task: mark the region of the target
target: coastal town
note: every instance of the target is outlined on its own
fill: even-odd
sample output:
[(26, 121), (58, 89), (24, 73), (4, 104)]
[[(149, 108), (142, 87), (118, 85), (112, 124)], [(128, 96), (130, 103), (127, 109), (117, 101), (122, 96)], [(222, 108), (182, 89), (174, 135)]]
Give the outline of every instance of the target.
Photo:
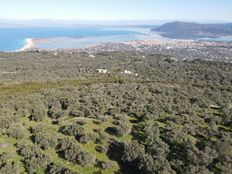
[(217, 42), (201, 41), (187, 40), (165, 39), (156, 39), (154, 40), (148, 40), (136, 41), (117, 43), (106, 43), (100, 44), (96, 46), (83, 49), (78, 49), (78, 51), (98, 52), (101, 51), (134, 51), (147, 53), (154, 54), (161, 54), (170, 55), (175, 57), (180, 60), (191, 60), (195, 59), (214, 60), (227, 62), (232, 63), (232, 42)]
[(60, 52), (70, 52), (70, 54), (77, 52), (88, 52), (90, 55), (99, 52), (103, 52), (122, 51), (126, 52), (130, 51), (134, 51), (142, 53), (157, 54), (161, 54), (170, 55), (180, 60), (185, 60), (202, 59), (212, 61), (222, 61), (232, 63), (232, 42), (223, 42), (203, 41), (189, 40), (167, 39), (158, 39), (142, 40), (123, 42), (114, 42), (100, 43), (95, 45), (82, 48), (62, 49), (42, 49), (36, 48), (36, 44), (38, 44), (39, 40), (28, 39), (27, 44), (21, 49), (18, 51), (49, 51), (56, 52), (53, 54), (57, 54)]

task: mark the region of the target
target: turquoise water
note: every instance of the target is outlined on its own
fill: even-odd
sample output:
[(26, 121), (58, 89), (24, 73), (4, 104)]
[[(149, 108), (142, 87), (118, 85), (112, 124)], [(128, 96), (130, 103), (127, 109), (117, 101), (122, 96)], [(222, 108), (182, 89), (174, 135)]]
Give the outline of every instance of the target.
[[(0, 28), (0, 51), (15, 51), (21, 49), (26, 43), (26, 38), (33, 38), (37, 39), (44, 38), (48, 40), (36, 43), (36, 48), (47, 49), (70, 48), (79, 48), (91, 46), (104, 42), (121, 42), (134, 40), (155, 39), (159, 39), (163, 37), (153, 32), (151, 33), (149, 29), (141, 28), (118, 28), (96, 27), (80, 27), (72, 28), (52, 27), (50, 28)], [(232, 42), (232, 37), (222, 37), (220, 38), (203, 38), (198, 40), (211, 41), (219, 41)]]
[[(139, 34), (139, 31), (123, 29), (100, 28), (96, 27), (89, 28), (85, 27), (80, 27), (78, 28), (0, 28), (0, 51), (13, 51), (17, 50), (21, 48), (25, 45), (27, 37), (28, 38), (74, 38), (95, 37), (103, 37), (110, 36), (108, 37), (117, 36), (122, 36), (122, 41), (127, 37), (123, 37), (124, 36), (129, 36)], [(54, 45), (51, 44), (46, 46), (50, 47), (49, 46), (56, 48)], [(62, 47), (62, 44), (58, 46)], [(40, 46), (43, 47), (43, 45)]]
[(119, 34), (115, 35), (95, 36), (89, 36), (77, 38), (63, 37), (59, 37), (46, 39), (41, 41), (36, 41), (36, 47), (40, 49), (50, 50), (55, 49), (64, 48), (62, 49), (67, 49), (80, 48), (89, 47), (97, 45), (101, 43), (107, 43), (111, 42), (115, 43), (120, 42), (125, 42), (129, 41), (142, 40), (159, 38), (158, 36), (150, 34), (144, 34), (138, 33), (140, 34)]
[(232, 37), (221, 37), (217, 38), (202, 38), (198, 40), (207, 41), (220, 42), (232, 42)]

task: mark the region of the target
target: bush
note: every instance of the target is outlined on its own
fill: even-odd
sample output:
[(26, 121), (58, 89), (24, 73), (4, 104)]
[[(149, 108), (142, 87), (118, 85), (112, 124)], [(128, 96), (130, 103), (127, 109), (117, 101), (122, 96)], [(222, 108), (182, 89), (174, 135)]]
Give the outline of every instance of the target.
[(0, 173), (3, 174), (18, 174), (20, 173), (19, 166), (14, 162), (9, 161), (7, 162), (1, 162), (0, 165)]
[(96, 146), (95, 150), (100, 153), (106, 153), (108, 150), (108, 148), (104, 146)]
[(25, 117), (31, 114), (29, 112), (27, 109), (17, 109), (17, 110), (16, 114), (21, 117)]
[(28, 157), (42, 153), (41, 149), (36, 145), (29, 145), (25, 143), (27, 142), (22, 141), (16, 144), (17, 148), (19, 154), (24, 157)]
[(133, 141), (127, 144), (125, 144), (124, 149), (124, 151), (122, 159), (124, 161), (132, 162), (133, 161), (140, 157), (142, 157), (145, 153), (145, 147), (137, 142), (138, 141)]
[(42, 132), (42, 130), (43, 132), (45, 128), (43, 124), (38, 124), (40, 125), (37, 125), (33, 127), (30, 128), (30, 132), (33, 134)]
[(105, 132), (104, 133), (102, 129), (100, 129), (98, 133), (98, 137), (97, 135), (95, 142), (97, 144), (103, 144), (107, 139), (108, 138)]
[(11, 125), (7, 130), (7, 135), (17, 139), (22, 139), (25, 135), (25, 129), (22, 125), (18, 123), (15, 123)]
[(25, 166), (26, 169), (28, 173), (32, 174), (42, 170), (44, 171), (47, 167), (50, 162), (50, 158), (47, 156), (43, 154), (38, 154), (36, 155), (35, 155), (25, 158), (24, 162)]
[(97, 164), (99, 168), (105, 170), (106, 169), (110, 169), (114, 167), (114, 166), (113, 162), (109, 161), (105, 162), (106, 161), (98, 161), (98, 164)]
[(77, 123), (76, 124), (82, 125), (82, 126), (86, 124), (87, 122), (84, 120), (79, 120), (75, 122)]
[(117, 127), (109, 127), (105, 129), (107, 130), (105, 130), (108, 134), (118, 136), (122, 136), (127, 134), (131, 131), (129, 127), (126, 123), (122, 123), (117, 121), (118, 125)]
[(76, 136), (83, 135), (85, 131), (85, 129), (81, 126), (78, 124), (74, 124), (72, 125), (68, 125), (61, 127), (59, 131), (64, 134), (67, 135), (72, 136)]
[(69, 138), (65, 138), (59, 142), (58, 151), (61, 156), (67, 160), (76, 164), (78, 164), (84, 166), (89, 166), (94, 164), (95, 160), (95, 156), (94, 156), (91, 154), (82, 150), (75, 142), (75, 140)]
[(70, 111), (69, 114), (69, 116), (74, 117), (80, 117), (80, 113), (77, 111)]
[(60, 109), (56, 108), (57, 107), (52, 107), (52, 108), (48, 110), (47, 114), (50, 118), (55, 119), (57, 119), (63, 116), (63, 115)]
[(10, 126), (13, 123), (19, 122), (21, 117), (18, 116), (14, 113), (15, 112), (8, 109), (4, 109), (0, 108), (0, 129), (6, 128)]
[(75, 172), (74, 172), (67, 168), (55, 165), (56, 164), (50, 164), (47, 169), (46, 172), (48, 174), (79, 174)]
[(117, 133), (118, 136), (122, 136), (127, 134), (131, 132), (129, 131), (131, 131), (129, 126), (125, 123), (120, 122), (116, 129)]
[(81, 135), (77, 135), (76, 138), (79, 142), (84, 144), (89, 142), (92, 141), (94, 142), (96, 139), (96, 135), (92, 133), (85, 133)]
[(52, 135), (45, 133), (41, 132), (43, 133), (36, 133), (34, 136), (34, 142), (39, 145), (42, 149), (55, 148), (58, 144), (58, 139), (56, 135)]
[(36, 107), (35, 105), (31, 111), (30, 119), (34, 121), (42, 121), (45, 117), (47, 115), (47, 111), (45, 107), (42, 105), (37, 105)]
[(81, 151), (78, 155), (76, 160), (78, 164), (80, 164), (82, 166), (92, 166), (95, 162), (96, 159), (95, 156), (94, 156), (91, 154), (87, 152), (83, 151)]
[(19, 166), (13, 161), (12, 160), (13, 155), (12, 155), (8, 153), (3, 153), (1, 154), (0, 155), (0, 173), (3, 174), (19, 174)]
[(62, 110), (67, 110), (69, 106), (69, 100), (65, 98), (61, 98), (63, 99), (60, 99), (60, 102)]

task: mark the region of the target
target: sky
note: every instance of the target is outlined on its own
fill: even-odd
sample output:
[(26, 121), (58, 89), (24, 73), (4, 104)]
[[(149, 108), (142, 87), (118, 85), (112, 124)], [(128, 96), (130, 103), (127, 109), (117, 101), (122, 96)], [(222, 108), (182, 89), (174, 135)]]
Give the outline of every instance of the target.
[(27, 19), (65, 19), (73, 20), (71, 19), (92, 20), (151, 20), (155, 19), (168, 20), (189, 20), (200, 21), (204, 20), (213, 21), (232, 21), (232, 0), (0, 0), (0, 19), (24, 20)]

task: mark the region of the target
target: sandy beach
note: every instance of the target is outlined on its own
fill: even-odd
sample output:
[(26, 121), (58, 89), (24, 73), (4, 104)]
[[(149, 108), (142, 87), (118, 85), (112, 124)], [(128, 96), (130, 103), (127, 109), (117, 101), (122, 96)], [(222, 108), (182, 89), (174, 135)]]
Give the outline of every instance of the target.
[(26, 40), (26, 44), (20, 49), (16, 51), (20, 51), (18, 52), (23, 51), (29, 50), (35, 48), (35, 43), (33, 38), (27, 38)]

